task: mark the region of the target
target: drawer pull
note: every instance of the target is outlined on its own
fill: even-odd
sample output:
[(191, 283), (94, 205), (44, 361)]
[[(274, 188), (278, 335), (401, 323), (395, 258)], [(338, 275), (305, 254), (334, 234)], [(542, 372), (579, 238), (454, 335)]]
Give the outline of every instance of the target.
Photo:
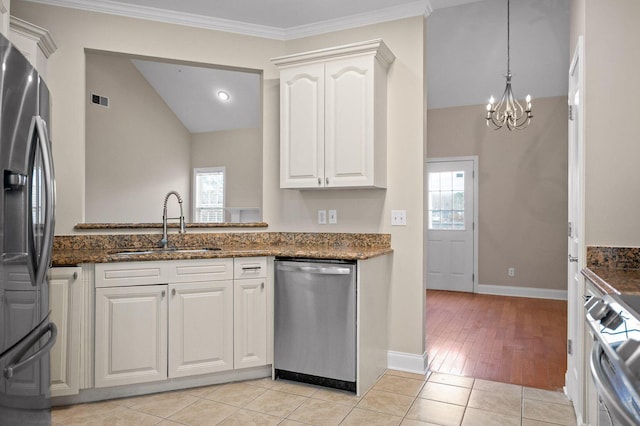
[(244, 271), (258, 271), (262, 269), (262, 267), (260, 266), (243, 266), (242, 269)]

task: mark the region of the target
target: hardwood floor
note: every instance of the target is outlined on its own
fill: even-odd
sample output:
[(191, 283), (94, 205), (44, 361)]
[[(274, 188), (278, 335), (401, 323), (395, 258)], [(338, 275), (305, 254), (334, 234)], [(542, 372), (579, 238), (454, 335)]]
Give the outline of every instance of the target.
[(567, 316), (567, 301), (497, 296), (427, 290), (426, 323), (427, 347), (430, 371), (464, 376), (557, 391), (564, 386), (566, 366)]

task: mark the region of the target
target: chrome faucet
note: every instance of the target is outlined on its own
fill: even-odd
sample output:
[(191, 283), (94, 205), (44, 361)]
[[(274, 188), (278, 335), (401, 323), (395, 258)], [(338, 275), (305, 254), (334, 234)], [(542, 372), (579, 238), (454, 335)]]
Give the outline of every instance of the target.
[[(163, 214), (163, 235), (160, 243), (163, 249), (167, 248), (168, 241), (167, 224), (167, 219), (179, 219), (180, 223), (180, 228), (179, 233), (186, 233), (185, 220), (183, 210), (183, 201), (181, 196), (175, 191), (171, 191), (166, 194), (164, 201)], [(167, 206), (168, 200), (171, 195), (175, 195), (178, 201), (180, 209), (180, 218), (167, 218)]]

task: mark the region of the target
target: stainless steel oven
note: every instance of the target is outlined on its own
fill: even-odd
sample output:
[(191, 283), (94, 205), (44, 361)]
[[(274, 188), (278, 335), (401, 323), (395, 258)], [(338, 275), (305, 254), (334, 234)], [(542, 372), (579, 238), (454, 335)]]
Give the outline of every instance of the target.
[(621, 426), (640, 425), (640, 295), (606, 295), (602, 297), (592, 297), (585, 303), (587, 321), (594, 334), (595, 340), (590, 358), (591, 373), (599, 398), (599, 426)]

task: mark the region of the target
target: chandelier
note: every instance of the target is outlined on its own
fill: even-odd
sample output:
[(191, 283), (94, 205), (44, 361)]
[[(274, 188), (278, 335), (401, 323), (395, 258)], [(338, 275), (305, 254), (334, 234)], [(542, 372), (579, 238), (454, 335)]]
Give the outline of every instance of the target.
[(511, 81), (512, 75), (510, 69), (510, 0), (507, 0), (507, 65), (506, 86), (501, 98), (496, 105), (495, 100), (492, 95), (486, 107), (487, 111), (486, 116), (486, 123), (488, 127), (497, 130), (505, 126), (510, 130), (526, 128), (530, 123), (532, 116), (531, 95), (526, 95), (526, 108), (522, 106), (514, 96), (511, 87)]

